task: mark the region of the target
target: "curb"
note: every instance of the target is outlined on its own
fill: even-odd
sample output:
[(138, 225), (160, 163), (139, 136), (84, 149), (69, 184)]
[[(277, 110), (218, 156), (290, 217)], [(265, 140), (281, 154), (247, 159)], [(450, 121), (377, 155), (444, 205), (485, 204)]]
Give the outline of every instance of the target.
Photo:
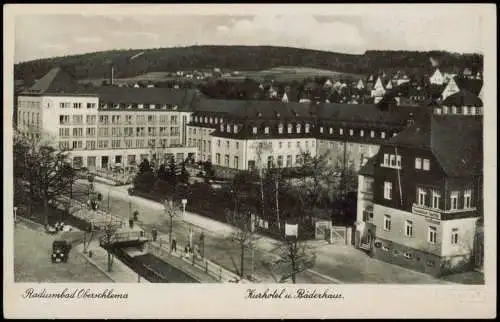
[(329, 280), (335, 283), (336, 284), (343, 284), (345, 283), (337, 279), (320, 273), (314, 270), (310, 269), (308, 269), (307, 272), (311, 273), (320, 277), (324, 279)]
[(94, 266), (101, 272), (110, 279), (113, 283), (117, 283), (115, 279), (104, 269), (102, 268), (96, 263), (87, 256), (81, 252), (79, 251), (78, 250), (78, 254), (84, 258), (88, 262)]

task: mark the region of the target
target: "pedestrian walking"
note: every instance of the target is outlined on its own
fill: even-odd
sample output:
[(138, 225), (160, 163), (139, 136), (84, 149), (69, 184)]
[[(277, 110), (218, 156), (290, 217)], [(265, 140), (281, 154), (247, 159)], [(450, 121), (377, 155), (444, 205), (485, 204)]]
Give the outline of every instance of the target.
[(172, 238), (172, 243), (171, 248), (173, 252), (177, 252), (176, 251), (177, 242), (175, 237)]

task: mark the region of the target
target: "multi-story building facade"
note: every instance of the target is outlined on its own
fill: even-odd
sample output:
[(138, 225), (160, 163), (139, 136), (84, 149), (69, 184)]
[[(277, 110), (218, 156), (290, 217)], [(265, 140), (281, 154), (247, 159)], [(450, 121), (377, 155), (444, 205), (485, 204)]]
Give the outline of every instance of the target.
[(360, 187), (358, 191), (357, 246), (370, 251), (377, 258), (434, 275), (439, 275), (467, 269), (471, 263), (471, 259), (477, 222), (482, 215), (482, 116), (446, 115), (431, 115), (424, 121), (415, 123), (395, 137), (381, 145), (379, 152), (360, 172)]
[[(22, 132), (31, 132), (48, 136), (61, 148), (70, 150), (73, 166), (94, 169), (107, 169), (117, 166), (134, 166), (145, 158), (160, 160), (173, 155), (179, 161), (189, 158), (197, 159), (198, 149), (186, 146), (187, 136), (185, 130), (190, 117), (189, 105), (193, 98), (194, 93), (153, 88), (104, 87), (82, 91), (75, 86), (60, 89), (60, 82), (70, 83), (71, 79), (61, 70), (57, 69), (38, 81), (32, 89), (40, 89), (25, 92), (18, 96), (18, 129)], [(42, 89), (40, 83), (45, 84)]]

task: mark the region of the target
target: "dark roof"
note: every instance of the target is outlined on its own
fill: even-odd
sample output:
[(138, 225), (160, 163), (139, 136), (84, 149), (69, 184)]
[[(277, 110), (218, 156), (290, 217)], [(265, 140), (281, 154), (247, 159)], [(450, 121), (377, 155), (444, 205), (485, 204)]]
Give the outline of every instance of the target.
[(45, 75), (40, 79), (35, 82), (26, 92), (26, 94), (36, 94), (53, 93), (72, 92), (76, 92), (79, 86), (77, 80), (68, 73), (60, 67), (56, 67), (51, 70)]
[(447, 106), (469, 106), (482, 107), (483, 103), (479, 97), (470, 92), (466, 90), (460, 90), (460, 91), (447, 97), (442, 103), (442, 105)]
[(458, 177), (462, 176), (477, 175), (482, 173), (482, 161), (483, 157), (482, 148), (482, 116), (442, 115), (428, 115), (417, 122), (386, 142), (387, 145), (409, 147), (428, 150), (432, 151), (444, 172), (449, 176), (453, 176)]
[(360, 175), (373, 177), (375, 172), (376, 164), (376, 163), (378, 159), (378, 153), (377, 153), (369, 159), (368, 160), (364, 166), (362, 167), (361, 168), (358, 173)]
[(475, 79), (460, 77), (455, 77), (454, 79), (459, 89), (463, 90), (467, 90), (475, 95), (479, 95), (479, 93), (483, 85), (483, 81), (480, 79)]
[(174, 105), (184, 109), (189, 109), (191, 103), (197, 95), (196, 90), (188, 89), (147, 88), (121, 87), (107, 86), (99, 87), (91, 90), (99, 97), (101, 103), (128, 104), (157, 104)]

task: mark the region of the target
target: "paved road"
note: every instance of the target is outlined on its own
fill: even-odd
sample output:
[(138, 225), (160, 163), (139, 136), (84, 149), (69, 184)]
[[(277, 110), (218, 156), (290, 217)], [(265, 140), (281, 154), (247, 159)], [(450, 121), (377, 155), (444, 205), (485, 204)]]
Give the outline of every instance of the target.
[(70, 253), (68, 262), (64, 263), (57, 263), (53, 264), (50, 259), (52, 248), (52, 242), (56, 237), (47, 234), (42, 230), (36, 230), (26, 227), (22, 222), (15, 225), (14, 236), (14, 276), (15, 282), (48, 283), (52, 283), (103, 282), (108, 283), (113, 282), (107, 276), (86, 260), (74, 248)]
[[(178, 216), (173, 219), (172, 229), (179, 246), (183, 247), (189, 241), (189, 231), (193, 230), (193, 241), (198, 241), (201, 231), (205, 233), (205, 257), (232, 271), (238, 271), (240, 266), (240, 248), (230, 238), (230, 234), (227, 230), (219, 229), (215, 231), (196, 226), (182, 220), (180, 210)], [(126, 189), (107, 186), (103, 184), (95, 183), (95, 189), (103, 194), (103, 206), (107, 207), (107, 201), (109, 192), (109, 203), (112, 214), (128, 219), (132, 211), (138, 210), (142, 227), (150, 230), (155, 227), (165, 241), (169, 241), (170, 219), (165, 213), (162, 205), (152, 202), (138, 202), (136, 197), (125, 197)], [(262, 262), (275, 257), (267, 251), (255, 250), (254, 255), (254, 275), (263, 282), (275, 283), (278, 276), (273, 276)], [(323, 284), (332, 283), (332, 280), (309, 272), (304, 272), (297, 275), (297, 283), (314, 283)], [(85, 201), (88, 185), (80, 181), (74, 185), (73, 191), (75, 198), (81, 201)], [(246, 252), (244, 263), (245, 274), (250, 274), (252, 259), (251, 252)], [(132, 205), (130, 208), (129, 201)]]

